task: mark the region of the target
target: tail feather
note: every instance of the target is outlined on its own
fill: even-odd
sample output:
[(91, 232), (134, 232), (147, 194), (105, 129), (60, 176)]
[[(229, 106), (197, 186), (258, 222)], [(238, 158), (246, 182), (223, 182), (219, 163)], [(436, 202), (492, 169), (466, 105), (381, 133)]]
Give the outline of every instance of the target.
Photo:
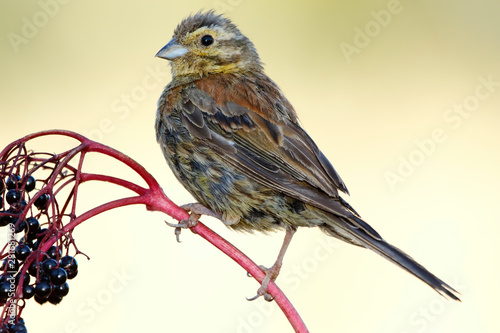
[(429, 271), (404, 252), (388, 243), (381, 238), (376, 239), (362, 228), (358, 228), (354, 225), (368, 225), (358, 217), (354, 216), (355, 224), (343, 218), (339, 218), (333, 226), (329, 224), (324, 224), (321, 228), (329, 235), (340, 238), (348, 242), (356, 245), (360, 245), (373, 251), (415, 276), (427, 284), (442, 296), (452, 299), (456, 301), (460, 301), (457, 291)]

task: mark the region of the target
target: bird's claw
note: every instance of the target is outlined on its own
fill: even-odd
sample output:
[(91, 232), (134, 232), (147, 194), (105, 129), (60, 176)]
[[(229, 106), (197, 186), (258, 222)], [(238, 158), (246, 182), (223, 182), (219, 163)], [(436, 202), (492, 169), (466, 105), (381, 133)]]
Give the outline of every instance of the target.
[(257, 299), (262, 296), (263, 296), (266, 301), (270, 302), (274, 300), (274, 297), (268, 293), (267, 294), (267, 290), (266, 290), (261, 286), (258, 290), (256, 295), (255, 296), (250, 298), (245, 298), (249, 301), (253, 301)]
[[(267, 289), (270, 282), (275, 280), (279, 271), (278, 269), (275, 273), (276, 269), (272, 270), (274, 266), (270, 268), (268, 268), (262, 265), (259, 265), (259, 267), (266, 275), (262, 281), (261, 286), (258, 290), (256, 295), (255, 296), (250, 298), (245, 298), (249, 301), (251, 301), (255, 300), (260, 297), (263, 296), (266, 301), (270, 302), (274, 300), (274, 297), (267, 292)], [(247, 272), (247, 275), (250, 276), (250, 273)]]
[(181, 220), (180, 222), (176, 224), (165, 221), (166, 224), (171, 227), (175, 228), (174, 233), (176, 237), (176, 241), (179, 243), (181, 242), (180, 240), (180, 236), (182, 229), (185, 229), (190, 228), (196, 226), (201, 215), (197, 214), (191, 214), (188, 219)]
[(176, 240), (180, 243), (180, 236), (182, 229), (190, 228), (196, 226), (198, 223), (199, 218), (203, 215), (208, 215), (220, 219), (223, 217), (221, 215), (213, 212), (213, 211), (199, 203), (192, 203), (179, 206), (184, 210), (190, 214), (189, 218), (181, 221), (176, 224), (171, 223), (164, 221), (169, 226), (175, 228), (174, 232), (176, 236)]

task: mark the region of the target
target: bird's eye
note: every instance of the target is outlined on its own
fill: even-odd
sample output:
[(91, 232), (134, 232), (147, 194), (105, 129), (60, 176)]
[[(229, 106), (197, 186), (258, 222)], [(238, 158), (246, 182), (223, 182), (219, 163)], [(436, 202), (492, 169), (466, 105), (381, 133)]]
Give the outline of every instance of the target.
[(210, 45), (214, 42), (214, 38), (210, 35), (204, 35), (201, 39), (201, 44), (205, 46), (209, 46)]

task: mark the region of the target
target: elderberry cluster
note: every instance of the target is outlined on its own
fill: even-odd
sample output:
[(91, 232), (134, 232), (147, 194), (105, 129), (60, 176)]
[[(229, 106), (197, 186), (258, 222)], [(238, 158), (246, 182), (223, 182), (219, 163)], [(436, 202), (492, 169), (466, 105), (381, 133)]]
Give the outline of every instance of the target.
[[(49, 223), (50, 219), (48, 209), (51, 198), (49, 194), (43, 193), (32, 194), (36, 186), (36, 179), (31, 175), (21, 176), (17, 174), (12, 174), (4, 177), (0, 176), (0, 227), (9, 227), (9, 241), (2, 254), (3, 261), (0, 260), (0, 305), (8, 308), (12, 305), (17, 305), (20, 299), (26, 300), (34, 297), (35, 301), (40, 304), (48, 303), (57, 304), (69, 293), (68, 279), (74, 278), (78, 272), (78, 267), (76, 259), (69, 255), (62, 256), (61, 249), (68, 247), (57, 243), (46, 250), (42, 251), (43, 244), (56, 233), (56, 228)], [(24, 323), (17, 310), (9, 317), (17, 318), (15, 322), (6, 318), (0, 324), (0, 333), (7, 332), (27, 332)], [(47, 222), (40, 222), (41, 218), (46, 218)]]
[[(23, 280), (24, 284), (23, 295), (24, 299), (28, 299), (34, 296), (35, 301), (41, 305), (48, 301), (53, 304), (58, 304), (69, 291), (67, 280), (75, 277), (78, 271), (76, 259), (71, 256), (64, 256), (58, 262), (55, 258), (53, 250), (47, 259), (40, 261), (33, 261), (28, 269), (28, 273)], [(31, 275), (37, 281), (31, 285), (29, 283)]]

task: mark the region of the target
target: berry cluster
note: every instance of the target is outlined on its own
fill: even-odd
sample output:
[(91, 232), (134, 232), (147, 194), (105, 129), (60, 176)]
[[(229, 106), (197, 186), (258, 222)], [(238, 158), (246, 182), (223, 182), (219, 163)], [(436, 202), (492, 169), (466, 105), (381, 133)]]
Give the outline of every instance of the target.
[[(0, 231), (7, 231), (7, 244), (0, 246), (0, 333), (19, 332), (27, 332), (22, 317), (22, 313), (30, 298), (41, 304), (47, 303), (58, 304), (69, 292), (68, 280), (77, 276), (78, 266), (75, 257), (79, 255), (87, 256), (78, 249), (73, 233), (74, 229), (85, 221), (101, 213), (126, 205), (145, 204), (149, 210), (161, 210), (168, 214), (177, 208), (164, 194), (156, 180), (141, 166), (127, 156), (111, 148), (88, 139), (76, 133), (62, 130), (52, 130), (33, 133), (14, 141), (0, 151)], [(135, 193), (134, 197), (121, 197), (89, 209), (76, 204), (80, 196), (79, 185), (91, 182), (104, 182), (127, 189)], [(93, 153), (108, 157), (127, 166), (147, 183), (148, 189), (121, 178), (98, 173), (83, 173), (84, 160), (88, 153)], [(58, 153), (45, 153), (28, 148), (28, 142), (36, 141), (42, 137), (46, 139), (56, 139), (59, 145), (62, 138), (70, 138), (80, 143)]]
[[(36, 180), (31, 176), (25, 177), (24, 182), (19, 175), (11, 175), (5, 182), (6, 186), (2, 185), (4, 180), (0, 180), (0, 194), (6, 189), (5, 201), (11, 206), (4, 213), (10, 214), (0, 216), (0, 226), (10, 225), (15, 234), (24, 233), (23, 237), (18, 241), (11, 237), (12, 244), (17, 244), (13, 253), (9, 253), (0, 268), (0, 304), (4, 305), (12, 291), (11, 285), (19, 285), (20, 276), (23, 276), (23, 298), (28, 299), (34, 296), (36, 301), (41, 304), (47, 301), (53, 304), (59, 303), (69, 290), (66, 280), (75, 277), (77, 273), (77, 264), (75, 259), (70, 256), (61, 257), (61, 250), (52, 245), (48, 250), (32, 258), (27, 274), (20, 274), (19, 269), (34, 250), (38, 250), (40, 246), (50, 235), (50, 231), (46, 228), (42, 228), (38, 219), (34, 217), (22, 218), (24, 209), (27, 205), (24, 197), (35, 188)], [(48, 194), (41, 194), (34, 202), (34, 206), (42, 213), (47, 205), (49, 198)], [(30, 275), (35, 278), (34, 284), (30, 284)]]
[[(67, 172), (55, 173), (57, 163), (51, 163), (50, 159), (40, 164), (33, 154), (7, 161), (0, 161), (0, 226), (8, 229), (8, 243), (0, 253), (0, 305), (4, 308), (0, 318), (0, 332), (27, 332), (21, 314), (27, 300), (33, 298), (38, 304), (50, 303), (56, 305), (69, 293), (68, 280), (74, 278), (79, 271), (75, 256), (69, 255), (71, 246), (79, 253), (70, 232), (60, 232), (64, 225), (63, 220), (72, 220), (64, 211), (72, 201), (67, 200), (61, 210), (55, 196), (63, 186), (55, 187), (59, 183), (69, 184), (73, 175)], [(49, 175), (43, 179), (44, 173)], [(38, 184), (40, 190), (36, 190)]]
[[(12, 286), (16, 286), (20, 285), (20, 278), (22, 275), (22, 299), (29, 299), (33, 297), (37, 303), (42, 304), (48, 301), (53, 304), (58, 304), (69, 291), (69, 287), (66, 281), (73, 278), (77, 275), (78, 271), (77, 260), (73, 257), (68, 255), (61, 258), (54, 245), (46, 252), (44, 261), (33, 260), (28, 268), (27, 273), (23, 274), (19, 272), (19, 268), (30, 254), (33, 250), (25, 243), (19, 243), (15, 249), (15, 259), (5, 259), (0, 269), (3, 273), (0, 277), (0, 301), (3, 306), (9, 297), (13, 296), (14, 291)], [(60, 260), (56, 260), (59, 256)]]

